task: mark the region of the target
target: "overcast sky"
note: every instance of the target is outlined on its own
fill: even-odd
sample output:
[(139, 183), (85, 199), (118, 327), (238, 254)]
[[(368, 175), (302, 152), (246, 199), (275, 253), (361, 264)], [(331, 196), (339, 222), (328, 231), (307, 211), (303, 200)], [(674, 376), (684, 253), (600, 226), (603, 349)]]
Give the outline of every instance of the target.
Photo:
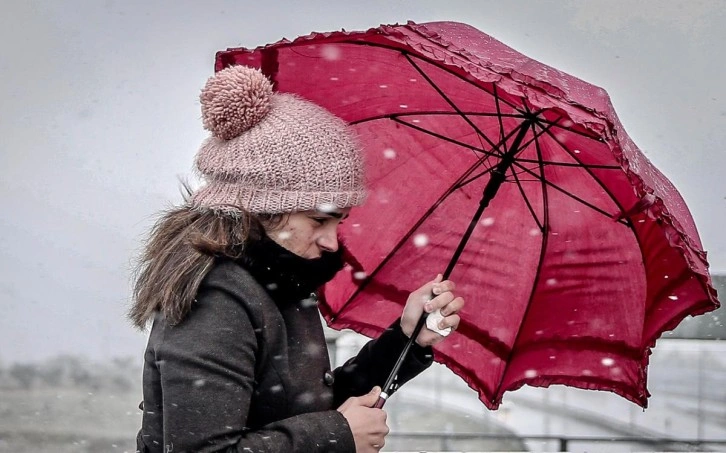
[(231, 46), (252, 47), (316, 31), (365, 29), (384, 23), (450, 20), (469, 23), (529, 56), (607, 89), (626, 129), (645, 153), (677, 186), (692, 211), (714, 271), (726, 273), (726, 97), (726, 2), (720, 0), (484, 1), (261, 1), (46, 0), (4, 0), (0, 7), (0, 175), (0, 200), (3, 212), (0, 222), (0, 362), (38, 360), (62, 352), (84, 354), (91, 358), (136, 354), (140, 359), (146, 336), (133, 330), (123, 317), (129, 303), (130, 269), (155, 212), (180, 200), (177, 176), (189, 174), (195, 152), (205, 135), (200, 122), (198, 92), (213, 69), (214, 52)]

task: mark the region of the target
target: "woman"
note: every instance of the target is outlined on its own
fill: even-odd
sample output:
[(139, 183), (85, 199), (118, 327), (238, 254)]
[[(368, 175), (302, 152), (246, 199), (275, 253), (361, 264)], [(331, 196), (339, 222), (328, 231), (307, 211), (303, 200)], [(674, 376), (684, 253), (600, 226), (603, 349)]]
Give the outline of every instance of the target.
[[(376, 452), (383, 446), (388, 429), (384, 410), (372, 408), (385, 380), (423, 310), (441, 310), (440, 329), (456, 328), (464, 301), (453, 294), (454, 284), (438, 277), (411, 294), (399, 320), (342, 367), (331, 371), (314, 292), (342, 268), (342, 254), (337, 235), (338, 224), (365, 198), (361, 152), (345, 123), (320, 107), (290, 94), (273, 93), (271, 84), (258, 70), (240, 66), (222, 70), (209, 79), (200, 96), (204, 127), (213, 134), (202, 145), (195, 163), (206, 183), (184, 205), (166, 213), (153, 228), (137, 273), (131, 319), (141, 329), (152, 323), (143, 370), (143, 422), (136, 442), (139, 452)], [(438, 333), (424, 328), (398, 376), (401, 384), (423, 371), (432, 361), (431, 346), (444, 339)]]

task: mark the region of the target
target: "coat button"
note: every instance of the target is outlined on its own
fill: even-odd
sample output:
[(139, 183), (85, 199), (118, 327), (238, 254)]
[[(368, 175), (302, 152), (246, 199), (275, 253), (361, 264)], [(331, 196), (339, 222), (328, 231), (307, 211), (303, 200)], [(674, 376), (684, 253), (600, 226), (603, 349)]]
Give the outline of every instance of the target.
[(325, 385), (331, 387), (334, 383), (335, 378), (334, 377), (333, 373), (330, 371), (325, 371), (323, 379)]

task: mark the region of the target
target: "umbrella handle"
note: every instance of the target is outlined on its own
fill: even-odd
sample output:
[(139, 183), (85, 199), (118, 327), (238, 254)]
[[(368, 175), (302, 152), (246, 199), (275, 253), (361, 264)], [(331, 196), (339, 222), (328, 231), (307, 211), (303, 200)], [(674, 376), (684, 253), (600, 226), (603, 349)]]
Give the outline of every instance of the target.
[(383, 387), (380, 395), (373, 407), (376, 408), (382, 408), (388, 398), (396, 385), (396, 379), (400, 368), (411, 347), (421, 331), (425, 323), (428, 313), (423, 312), (416, 325), (412, 334), (409, 338), (392, 369)]

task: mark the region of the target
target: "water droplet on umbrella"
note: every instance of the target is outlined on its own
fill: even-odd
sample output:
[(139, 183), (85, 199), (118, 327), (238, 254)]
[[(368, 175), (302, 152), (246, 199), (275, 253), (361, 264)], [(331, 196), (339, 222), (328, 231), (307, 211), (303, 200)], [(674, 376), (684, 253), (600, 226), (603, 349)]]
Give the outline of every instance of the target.
[(664, 275), (664, 279), (668, 279), (670, 277), (668, 275)]
[(489, 226), (493, 225), (495, 221), (494, 218), (490, 217), (486, 217), (488, 218), (485, 218), (480, 222), (482, 226), (488, 227)]
[(546, 284), (549, 286), (553, 286), (557, 284), (557, 280), (555, 278), (551, 278), (546, 280)]
[(383, 85), (379, 85), (379, 88), (386, 89), (384, 88), (388, 88), (388, 85), (382, 84)]
[(549, 359), (553, 360), (557, 358), (556, 357), (555, 355), (551, 355), (550, 354)]
[(417, 82), (417, 79), (413, 78), (410, 78), (409, 81), (412, 82)]
[(524, 374), (526, 378), (533, 378), (537, 376), (538, 374), (538, 372), (537, 371), (533, 369), (528, 369), (530, 370), (526, 370)]
[(396, 157), (396, 152), (395, 150), (391, 148), (388, 148), (384, 150), (383, 153), (384, 158), (389, 159), (395, 159)]
[(338, 61), (341, 57), (341, 50), (339, 46), (333, 45), (323, 45), (321, 49), (320, 54), (326, 61)]
[(605, 366), (609, 366), (607, 367), (614, 365), (615, 362), (614, 359), (608, 357), (601, 359), (601, 363)]
[(429, 242), (428, 236), (425, 234), (418, 234), (414, 236), (413, 241), (414, 245), (417, 247), (425, 247)]
[(363, 271), (358, 271), (353, 274), (353, 278), (357, 280), (363, 280), (367, 277), (367, 273)]
[(544, 331), (542, 330), (538, 330), (534, 333), (537, 335), (541, 335), (544, 334)]
[(671, 300), (675, 300), (674, 301), (678, 300), (678, 296), (674, 295), (671, 295), (667, 297)]
[(408, 105), (404, 104), (400, 104), (399, 107), (403, 109), (409, 108), (408, 107)]
[(572, 151), (576, 154), (578, 154), (582, 152), (578, 149), (576, 149)]
[(340, 79), (337, 77), (330, 77), (330, 80), (333, 81), (337, 81)]
[(353, 226), (351, 227), (358, 228), (360, 227), (360, 224), (358, 223), (356, 223), (351, 225)]
[(415, 119), (411, 121), (414, 123), (420, 123), (420, 120), (419, 119)]

